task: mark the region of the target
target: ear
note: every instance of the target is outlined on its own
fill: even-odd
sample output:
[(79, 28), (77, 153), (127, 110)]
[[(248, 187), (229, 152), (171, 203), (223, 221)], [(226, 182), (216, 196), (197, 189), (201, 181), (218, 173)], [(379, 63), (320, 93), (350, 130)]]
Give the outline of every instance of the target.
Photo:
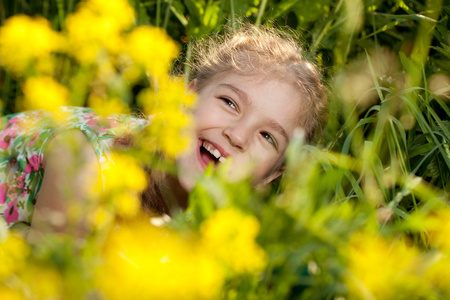
[(196, 78), (194, 79), (188, 84), (187, 89), (189, 91), (196, 91), (197, 89), (197, 80)]

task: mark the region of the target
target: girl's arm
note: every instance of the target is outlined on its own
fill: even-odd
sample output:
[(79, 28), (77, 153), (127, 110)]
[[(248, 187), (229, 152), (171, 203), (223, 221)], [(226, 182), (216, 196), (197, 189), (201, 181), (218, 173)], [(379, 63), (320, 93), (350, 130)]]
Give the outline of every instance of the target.
[(35, 207), (28, 238), (29, 242), (38, 241), (45, 233), (52, 232), (68, 233), (77, 236), (83, 236), (88, 228), (86, 217), (93, 211), (100, 193), (95, 191), (93, 186), (99, 183), (100, 168), (98, 160), (93, 147), (82, 132), (78, 130), (70, 130), (56, 135), (49, 143), (44, 156), (44, 176)]

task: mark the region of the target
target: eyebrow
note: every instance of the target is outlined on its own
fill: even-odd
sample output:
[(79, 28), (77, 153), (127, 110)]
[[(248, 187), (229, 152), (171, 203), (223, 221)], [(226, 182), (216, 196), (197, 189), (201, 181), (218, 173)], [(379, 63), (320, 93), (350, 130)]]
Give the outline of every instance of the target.
[(252, 103), (254, 102), (250, 100), (247, 93), (240, 89), (230, 84), (225, 84), (225, 83), (223, 84), (219, 84), (219, 86), (222, 86), (226, 88), (230, 89), (242, 100), (246, 102), (250, 105), (254, 104)]
[(287, 144), (290, 140), (286, 132), (282, 126), (279, 123), (272, 119), (269, 119), (269, 121), (270, 127), (271, 127), (278, 132), (285, 138)]
[[(253, 102), (248, 96), (248, 94), (242, 90), (230, 84), (226, 84), (224, 83), (218, 85), (232, 90), (242, 101), (246, 102), (250, 106), (252, 106)], [(282, 126), (276, 121), (272, 119), (268, 119), (270, 128), (271, 127), (284, 137), (286, 141), (288, 144), (290, 140), (286, 132)]]

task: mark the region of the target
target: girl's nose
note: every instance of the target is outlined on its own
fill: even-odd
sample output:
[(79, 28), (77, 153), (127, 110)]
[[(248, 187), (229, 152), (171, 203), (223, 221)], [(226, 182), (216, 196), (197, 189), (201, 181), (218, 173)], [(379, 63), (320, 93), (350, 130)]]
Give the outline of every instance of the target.
[(232, 146), (237, 148), (241, 151), (245, 151), (248, 149), (251, 133), (249, 128), (242, 124), (236, 124), (233, 126), (228, 126), (223, 130), (223, 134), (228, 140)]

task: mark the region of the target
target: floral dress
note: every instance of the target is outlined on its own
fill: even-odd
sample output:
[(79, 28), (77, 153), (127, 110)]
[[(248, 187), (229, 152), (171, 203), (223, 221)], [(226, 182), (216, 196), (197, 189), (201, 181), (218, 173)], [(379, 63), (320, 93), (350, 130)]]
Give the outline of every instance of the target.
[(149, 124), (147, 120), (127, 115), (118, 115), (107, 117), (101, 117), (95, 114), (93, 109), (77, 107), (62, 107), (58, 113), (61, 117), (57, 120), (49, 113), (41, 110), (17, 113), (0, 118), (0, 178), (0, 217), (4, 218), (9, 227), (19, 227), (30, 224), (34, 207), (44, 175), (43, 156), (47, 145), (57, 131), (73, 129), (81, 130), (92, 144), (100, 164), (101, 172), (109, 160), (112, 144), (115, 138), (124, 134), (135, 134)]

